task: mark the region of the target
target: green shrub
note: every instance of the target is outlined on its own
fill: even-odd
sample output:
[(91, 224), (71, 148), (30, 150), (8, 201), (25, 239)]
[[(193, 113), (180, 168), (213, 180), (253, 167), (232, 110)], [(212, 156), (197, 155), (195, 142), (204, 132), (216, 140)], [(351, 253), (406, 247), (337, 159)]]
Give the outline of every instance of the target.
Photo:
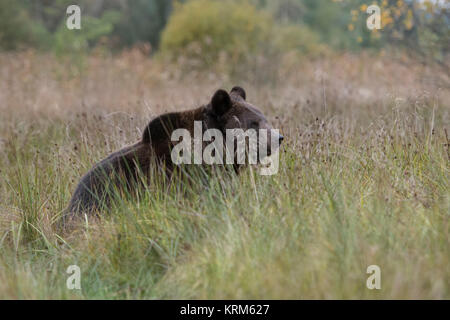
[(44, 35), (45, 31), (41, 24), (38, 23), (31, 20), (30, 16), (24, 6), (19, 1), (13, 0), (0, 0), (0, 49), (11, 50), (17, 49), (29, 45), (35, 45)]
[(183, 4), (176, 3), (173, 13), (162, 35), (161, 46), (161, 53), (175, 59), (181, 56), (188, 58), (200, 59), (205, 67), (209, 67), (222, 55), (226, 55), (236, 63), (245, 61), (249, 54), (254, 53), (269, 43), (273, 21), (269, 15), (257, 9), (247, 2), (240, 3), (235, 1), (221, 1), (193, 0)]
[(180, 71), (205, 70), (226, 74), (242, 79), (271, 81), (275, 80), (286, 55), (297, 60), (305, 55), (315, 55), (321, 51), (323, 46), (319, 44), (319, 36), (307, 27), (301, 25), (276, 23), (271, 15), (266, 11), (259, 9), (247, 1), (241, 2), (230, 0), (219, 1), (213, 0), (192, 0), (182, 4), (176, 3), (171, 17), (162, 36), (160, 55), (172, 62), (177, 60)]
[(322, 52), (323, 46), (320, 42), (320, 38), (318, 34), (314, 32), (306, 26), (303, 26), (290, 24), (288, 25), (278, 26), (275, 39), (276, 47), (282, 52), (289, 52), (296, 51), (301, 54), (308, 55), (316, 55)]
[(66, 26), (66, 21), (64, 20), (54, 34), (53, 49), (57, 55), (76, 54), (85, 53), (91, 43), (96, 43), (96, 41), (102, 37), (110, 34), (113, 30), (114, 25), (118, 20), (120, 16), (118, 12), (110, 10), (112, 11), (106, 11), (99, 19), (91, 16), (86, 16), (82, 18), (81, 30), (69, 30)]

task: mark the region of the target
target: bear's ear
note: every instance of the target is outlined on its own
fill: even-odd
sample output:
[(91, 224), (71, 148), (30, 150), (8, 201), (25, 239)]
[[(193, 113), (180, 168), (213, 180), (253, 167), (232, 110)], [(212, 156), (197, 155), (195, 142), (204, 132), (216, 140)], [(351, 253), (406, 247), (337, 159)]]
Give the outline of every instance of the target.
[(217, 91), (216, 92), (212, 98), (211, 103), (212, 109), (214, 113), (218, 116), (221, 116), (227, 112), (232, 106), (231, 98), (230, 97), (228, 93), (224, 90), (221, 89)]
[(245, 90), (242, 87), (236, 86), (232, 88), (231, 92), (232, 96), (234, 94), (241, 97), (242, 99), (246, 100), (246, 94)]

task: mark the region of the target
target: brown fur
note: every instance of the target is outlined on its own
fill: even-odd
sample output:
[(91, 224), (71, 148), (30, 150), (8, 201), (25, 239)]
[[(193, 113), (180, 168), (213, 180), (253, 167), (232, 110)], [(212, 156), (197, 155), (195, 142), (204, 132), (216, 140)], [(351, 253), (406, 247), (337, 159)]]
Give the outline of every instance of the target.
[(152, 165), (164, 168), (166, 173), (171, 173), (173, 169), (173, 164), (171, 160), (171, 151), (173, 144), (170, 138), (173, 130), (181, 128), (188, 129), (192, 135), (194, 131), (194, 121), (202, 121), (204, 130), (211, 128), (220, 129), (225, 135), (225, 130), (239, 127), (245, 129), (256, 125), (260, 128), (271, 129), (270, 125), (259, 110), (245, 101), (246, 95), (245, 91), (239, 87), (234, 87), (229, 95), (225, 90), (217, 90), (209, 104), (193, 110), (164, 114), (151, 121), (144, 131), (141, 141), (118, 151), (112, 154), (97, 164), (83, 176), (74, 193), (70, 202), (65, 216), (72, 216), (76, 213), (92, 211), (110, 203), (108, 186), (117, 187), (123, 186), (123, 180), (130, 191), (142, 182), (149, 183)]

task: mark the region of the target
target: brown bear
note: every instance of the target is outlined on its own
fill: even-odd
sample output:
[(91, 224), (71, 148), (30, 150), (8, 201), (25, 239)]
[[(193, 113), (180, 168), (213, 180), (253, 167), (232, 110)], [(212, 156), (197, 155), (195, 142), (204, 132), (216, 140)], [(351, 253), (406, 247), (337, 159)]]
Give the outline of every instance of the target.
[[(262, 113), (255, 107), (246, 101), (246, 92), (240, 87), (234, 87), (229, 93), (224, 90), (217, 90), (209, 103), (196, 109), (182, 112), (176, 112), (164, 114), (152, 120), (145, 129), (141, 140), (112, 154), (98, 163), (84, 175), (75, 190), (64, 216), (66, 218), (82, 212), (87, 213), (99, 209), (109, 201), (109, 193), (112, 188), (121, 188), (124, 180), (127, 188), (132, 189), (142, 182), (149, 183), (152, 166), (160, 168), (170, 176), (176, 165), (172, 161), (171, 152), (174, 146), (171, 136), (175, 129), (187, 129), (190, 133), (194, 133), (194, 122), (199, 120), (203, 131), (213, 128), (218, 130), (224, 134), (227, 129), (273, 129)], [(267, 154), (270, 155), (271, 149), (270, 136), (267, 141)], [(279, 134), (277, 146), (284, 138)], [(238, 173), (240, 165), (236, 164), (235, 169)]]

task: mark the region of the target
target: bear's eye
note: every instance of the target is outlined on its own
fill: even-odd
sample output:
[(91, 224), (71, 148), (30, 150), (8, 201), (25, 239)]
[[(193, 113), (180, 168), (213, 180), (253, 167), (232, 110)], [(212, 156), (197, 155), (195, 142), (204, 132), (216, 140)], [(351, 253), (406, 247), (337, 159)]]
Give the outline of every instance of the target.
[(255, 129), (259, 127), (259, 123), (257, 121), (253, 121), (250, 123), (250, 127), (252, 128), (256, 128)]

